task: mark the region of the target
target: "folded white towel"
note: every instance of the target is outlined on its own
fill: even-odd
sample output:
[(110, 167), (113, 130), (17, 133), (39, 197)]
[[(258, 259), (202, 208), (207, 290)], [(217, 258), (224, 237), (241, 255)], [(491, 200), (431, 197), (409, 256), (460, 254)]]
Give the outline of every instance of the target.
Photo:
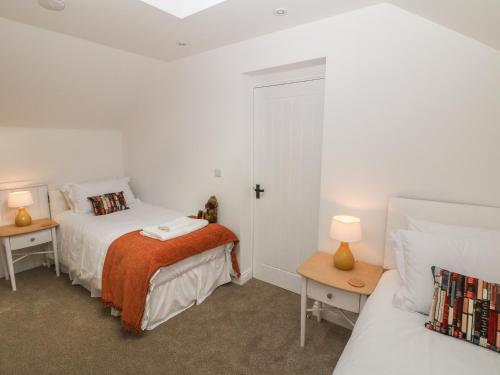
[(184, 217), (180, 217), (158, 226), (158, 229), (169, 232), (172, 232), (177, 230), (185, 226), (194, 224), (196, 219), (191, 218), (183, 216)]
[(193, 221), (189, 224), (181, 227), (174, 231), (169, 231), (161, 230), (156, 226), (148, 227), (143, 229), (140, 233), (141, 235), (162, 241), (169, 240), (180, 236), (185, 235), (200, 229), (208, 225), (208, 221), (201, 219), (189, 219)]

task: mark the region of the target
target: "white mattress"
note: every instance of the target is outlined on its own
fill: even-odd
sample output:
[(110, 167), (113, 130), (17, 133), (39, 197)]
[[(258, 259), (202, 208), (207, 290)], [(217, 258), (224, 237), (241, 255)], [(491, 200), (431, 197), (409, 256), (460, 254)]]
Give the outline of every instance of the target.
[(364, 375), (368, 374), (383, 375), (440, 375), (444, 374), (463, 375), (477, 374), (486, 375), (500, 375), (500, 354), (438, 333), (427, 330), (424, 326), (427, 317), (418, 313), (405, 312), (393, 307), (392, 302), (393, 296), (401, 284), (400, 276), (396, 270), (386, 271), (375, 291), (368, 300), (357, 322), (350, 339), (334, 371), (334, 375)]

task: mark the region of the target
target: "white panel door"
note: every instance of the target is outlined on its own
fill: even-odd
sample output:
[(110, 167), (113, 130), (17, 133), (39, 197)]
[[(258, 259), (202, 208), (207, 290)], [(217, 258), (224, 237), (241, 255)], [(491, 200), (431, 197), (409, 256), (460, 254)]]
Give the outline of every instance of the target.
[[(259, 88), (254, 89), (254, 111), (253, 180), (254, 184), (253, 247), (253, 275), (257, 278), (295, 292), (300, 291), (300, 279), (296, 271), (299, 265), (317, 249), (320, 185), (321, 149), (324, 97), (324, 79), (307, 81)], [(258, 199), (255, 191), (257, 183), (263, 191)]]

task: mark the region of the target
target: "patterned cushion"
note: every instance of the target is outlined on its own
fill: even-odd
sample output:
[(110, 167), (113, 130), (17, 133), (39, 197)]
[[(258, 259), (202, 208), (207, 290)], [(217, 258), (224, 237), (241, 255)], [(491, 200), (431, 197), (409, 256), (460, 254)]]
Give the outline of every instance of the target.
[(119, 211), (125, 210), (129, 208), (126, 203), (124, 196), (124, 192), (122, 190), (121, 192), (104, 194), (98, 196), (88, 197), (92, 204), (93, 210), (96, 216), (104, 215)]
[(451, 336), (500, 352), (500, 284), (491, 283), (471, 277), (465, 276), (433, 266), (432, 270), (434, 278), (434, 293), (428, 321), (425, 326), (430, 329)]

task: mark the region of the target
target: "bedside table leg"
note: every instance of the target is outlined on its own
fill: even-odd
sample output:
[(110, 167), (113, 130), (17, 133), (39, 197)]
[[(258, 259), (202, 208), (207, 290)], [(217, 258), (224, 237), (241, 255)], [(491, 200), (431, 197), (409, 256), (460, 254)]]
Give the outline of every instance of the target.
[(9, 274), (7, 266), (7, 261), (5, 253), (5, 250), (2, 248), (0, 248), (0, 262), (2, 263), (2, 267), (4, 274), (5, 279), (8, 280), (9, 280)]
[(59, 262), (58, 257), (57, 244), (56, 229), (54, 228), (52, 228), (52, 244), (54, 255), (54, 260), (57, 278), (58, 276), (59, 278), (60, 274)]
[(301, 323), (300, 342), (300, 346), (304, 348), (305, 342), (306, 319), (307, 292), (307, 278), (302, 278), (301, 295)]
[(7, 265), (8, 267), (12, 290), (16, 292), (16, 284), (14, 271), (12, 255), (9, 240), (8, 238), (4, 238), (4, 243), (3, 241), (5, 252), (5, 253), (7, 260)]

